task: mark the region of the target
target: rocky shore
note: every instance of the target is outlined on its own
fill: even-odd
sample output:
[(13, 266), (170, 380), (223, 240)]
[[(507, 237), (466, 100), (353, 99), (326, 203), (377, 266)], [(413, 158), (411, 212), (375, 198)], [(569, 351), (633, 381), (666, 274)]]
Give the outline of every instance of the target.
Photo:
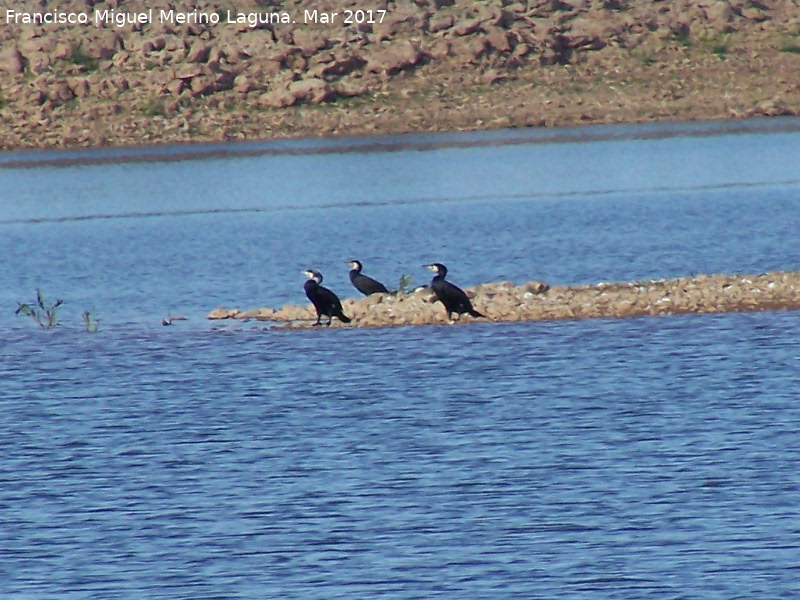
[[(540, 281), (519, 285), (509, 282), (489, 283), (465, 289), (475, 308), (485, 314), (490, 321), (507, 322), (613, 317), (617, 318), (692, 313), (714, 313), (793, 309), (800, 309), (800, 271), (748, 275), (702, 275), (684, 278), (574, 286), (550, 286)], [(346, 325), (335, 319), (331, 327), (381, 327), (411, 325), (444, 324), (448, 322), (443, 307), (428, 288), (420, 288), (407, 294), (376, 294), (364, 298), (343, 300), (344, 311), (353, 321)], [(313, 307), (309, 304), (245, 310), (217, 308), (207, 316), (212, 320), (230, 319), (265, 321), (282, 328), (311, 328), (316, 317)], [(460, 323), (485, 322), (485, 319), (462, 316)]]
[(452, 0), (370, 1), (369, 5), (347, 0), (307, 0), (229, 3), (205, 1), (165, 3), (158, 0), (22, 0), (0, 14), (0, 149), (104, 146), (466, 130), (595, 123), (734, 118), (800, 114), (800, 10), (795, 0), (499, 0), (463, 3)]

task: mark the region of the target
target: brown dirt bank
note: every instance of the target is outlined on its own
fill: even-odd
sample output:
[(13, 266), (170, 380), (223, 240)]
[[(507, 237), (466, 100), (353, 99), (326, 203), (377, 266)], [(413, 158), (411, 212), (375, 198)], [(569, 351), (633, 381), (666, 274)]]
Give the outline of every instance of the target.
[[(609, 317), (617, 318), (652, 315), (757, 311), (800, 308), (800, 271), (748, 275), (702, 275), (693, 277), (626, 283), (603, 283), (592, 285), (550, 287), (541, 282), (530, 282), (519, 286), (509, 282), (489, 283), (466, 289), (476, 309), (486, 314), (489, 320), (497, 322), (529, 321)], [(376, 327), (448, 323), (445, 312), (427, 287), (408, 294), (389, 295), (379, 294), (359, 299), (347, 299), (343, 301), (344, 312), (353, 319), (346, 325), (334, 320), (332, 327)], [(284, 328), (310, 328), (316, 316), (311, 304), (302, 306), (288, 305), (279, 309), (261, 308), (244, 311), (236, 309), (217, 308), (208, 315), (208, 319), (236, 319), (280, 322)], [(462, 315), (461, 323), (485, 321)]]
[[(18, 18), (8, 22), (5, 7), (0, 17), (0, 149), (129, 145), (293, 137), (466, 130), (593, 123), (732, 118), (800, 114), (800, 10), (795, 0), (489, 0), (481, 3), (446, 0), (387, 1), (319, 0), (228, 2), (207, 1), (164, 3), (157, 0), (25, 0), (13, 3), (15, 14), (85, 14), (90, 24), (25, 24)], [(285, 13), (297, 23), (227, 24), (229, 10), (235, 15)], [(126, 15), (152, 10), (152, 20), (118, 27), (112, 17), (98, 27), (95, 20), (105, 11)], [(387, 10), (382, 23), (344, 24), (347, 9)], [(161, 9), (187, 15), (217, 15), (219, 24), (162, 21)], [(304, 23), (306, 9), (340, 13), (331, 24)]]

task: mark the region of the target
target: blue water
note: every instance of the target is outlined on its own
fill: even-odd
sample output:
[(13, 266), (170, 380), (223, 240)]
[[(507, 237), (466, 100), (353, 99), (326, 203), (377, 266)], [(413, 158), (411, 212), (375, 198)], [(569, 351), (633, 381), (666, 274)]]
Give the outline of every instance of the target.
[[(651, 138), (610, 129), (606, 137), (530, 143), (472, 136), (469, 144), (340, 152), (273, 152), (250, 156), (204, 156), (178, 161), (0, 167), (0, 595), (4, 598), (719, 598), (797, 598), (800, 594), (800, 451), (799, 445), (800, 313), (783, 312), (564, 322), (323, 331), (269, 331), (259, 325), (210, 323), (203, 317), (217, 305), (248, 307), (303, 302), (301, 268), (318, 267), (343, 298), (349, 296), (345, 259), (361, 258), (368, 272), (393, 284), (402, 272), (426, 281), (421, 264), (440, 259), (460, 285), (503, 279), (574, 283), (798, 268), (799, 133), (678, 131)], [(54, 330), (42, 330), (14, 312), (18, 301), (32, 301), (36, 288), (66, 300)], [(79, 316), (86, 308), (102, 320), (97, 334), (87, 334)], [(159, 324), (168, 313), (189, 317), (169, 328)]]

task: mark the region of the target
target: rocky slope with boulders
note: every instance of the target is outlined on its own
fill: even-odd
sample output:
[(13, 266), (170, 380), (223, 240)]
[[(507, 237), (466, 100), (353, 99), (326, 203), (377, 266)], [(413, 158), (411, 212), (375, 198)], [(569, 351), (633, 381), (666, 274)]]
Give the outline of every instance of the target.
[[(748, 275), (702, 275), (683, 278), (573, 286), (550, 286), (543, 282), (530, 282), (520, 285), (509, 282), (489, 283), (465, 289), (476, 309), (486, 315), (489, 321), (504, 322), (613, 317), (617, 318), (669, 314), (737, 312), (800, 308), (800, 271)], [(346, 299), (342, 302), (345, 314), (353, 319), (349, 325), (333, 320), (332, 327), (376, 327), (448, 323), (444, 307), (436, 299), (430, 288), (424, 287), (410, 293), (376, 294), (360, 299)], [(218, 307), (207, 316), (212, 320), (232, 319), (264, 321), (283, 328), (311, 328), (316, 318), (313, 306), (308, 305), (289, 305), (276, 309), (264, 307), (242, 311)], [(483, 322), (487, 320), (463, 315), (459, 323)]]
[[(159, 0), (22, 0), (0, 13), (0, 149), (97, 146), (453, 130), (678, 119), (719, 119), (800, 113), (800, 9), (796, 0), (498, 0), (471, 3), (452, 0), (371, 0), (369, 5), (350, 0), (243, 2), (209, 1), (164, 3)], [(38, 15), (53, 19), (84, 18), (88, 23), (24, 23)], [(121, 22), (141, 12), (151, 16), (135, 23)], [(308, 22), (306, 11), (317, 11), (317, 22)], [(327, 24), (318, 15), (335, 13)]]

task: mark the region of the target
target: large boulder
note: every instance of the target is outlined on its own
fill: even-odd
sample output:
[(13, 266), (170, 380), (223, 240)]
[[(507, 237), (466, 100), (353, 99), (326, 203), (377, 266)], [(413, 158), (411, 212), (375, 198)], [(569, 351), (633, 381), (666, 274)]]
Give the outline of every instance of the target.
[(192, 44), (192, 45), (188, 50), (185, 58), (186, 62), (193, 63), (204, 63), (208, 61), (212, 49), (211, 46), (202, 41), (198, 40)]
[(700, 3), (706, 19), (713, 27), (721, 29), (727, 28), (729, 23), (734, 19), (734, 12), (730, 4), (726, 1), (715, 1), (713, 2)]
[(287, 89), (277, 89), (264, 93), (259, 98), (259, 104), (273, 108), (280, 109), (294, 105), (297, 101), (296, 97)]
[(23, 72), (27, 63), (24, 58), (16, 47), (12, 47), (7, 50), (0, 52), (0, 71), (11, 74), (18, 74)]
[(322, 75), (327, 76), (333, 76), (340, 77), (348, 74), (364, 66), (366, 62), (362, 57), (356, 54), (348, 54), (337, 57), (331, 62), (320, 66), (319, 69)]
[(329, 83), (321, 79), (315, 78), (309, 78), (290, 82), (288, 89), (289, 93), (298, 101), (303, 101), (315, 104), (325, 102), (333, 98), (334, 94), (332, 89)]
[(113, 58), (116, 53), (122, 48), (122, 42), (120, 36), (114, 32), (110, 31), (103, 31), (97, 35), (94, 39), (89, 40), (85, 40), (81, 44), (82, 51), (88, 58), (96, 60), (107, 60)]
[(294, 32), (293, 36), (295, 45), (303, 56), (307, 58), (310, 57), (328, 45), (328, 39), (319, 33), (305, 30), (306, 29), (299, 29)]
[(383, 48), (377, 51), (367, 58), (367, 72), (383, 73), (390, 75), (394, 74), (400, 71), (412, 68), (418, 64), (422, 57), (422, 55), (417, 45), (409, 41), (403, 41)]
[(508, 32), (500, 27), (493, 26), (488, 29), (485, 37), (487, 44), (492, 48), (498, 52), (503, 53), (509, 52), (512, 49), (509, 41)]
[(76, 96), (67, 83), (63, 81), (59, 81), (54, 83), (49, 89), (47, 93), (48, 97), (55, 102), (66, 102), (73, 99)]

